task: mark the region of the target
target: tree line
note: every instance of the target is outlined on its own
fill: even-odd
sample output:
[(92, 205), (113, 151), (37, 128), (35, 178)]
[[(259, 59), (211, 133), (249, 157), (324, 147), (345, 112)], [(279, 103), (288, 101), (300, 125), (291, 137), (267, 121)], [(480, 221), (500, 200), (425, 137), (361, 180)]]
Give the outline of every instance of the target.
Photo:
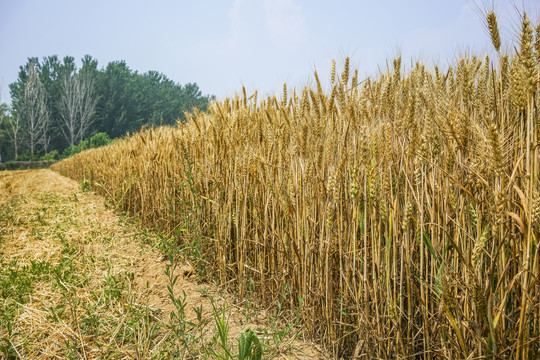
[(57, 55), (44, 57), (40, 63), (38, 58), (29, 58), (25, 65), (20, 66), (17, 81), (9, 85), (12, 106), (0, 102), (0, 162), (12, 160), (36, 160), (42, 158), (53, 159), (70, 155), (94, 144), (104, 144), (113, 139), (138, 130), (143, 126), (172, 125), (185, 119), (184, 112), (189, 112), (196, 108), (203, 111), (207, 109), (208, 103), (215, 97), (203, 94), (196, 83), (178, 84), (156, 71), (149, 71), (141, 74), (130, 69), (124, 60), (109, 62), (106, 67), (98, 68), (98, 61), (89, 55), (82, 57), (80, 69), (76, 65), (74, 57), (67, 56), (60, 60)]

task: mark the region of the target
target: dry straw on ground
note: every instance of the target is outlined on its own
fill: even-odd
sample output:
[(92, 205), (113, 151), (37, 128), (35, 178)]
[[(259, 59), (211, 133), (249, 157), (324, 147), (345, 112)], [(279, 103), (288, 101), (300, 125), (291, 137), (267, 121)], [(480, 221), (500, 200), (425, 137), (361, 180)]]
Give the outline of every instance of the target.
[(147, 129), (103, 149), (90, 150), (53, 166), (57, 171), (81, 180), (89, 178), (114, 205), (141, 217), (145, 224), (176, 236), (178, 244), (198, 251), (197, 269), (242, 295), (251, 287), (265, 304), (284, 299), (287, 309), (301, 308), (302, 321), (313, 337), (329, 344), (337, 355), (371, 358), (420, 357), (429, 358), (536, 358), (540, 349), (539, 223), (540, 217), (539, 120), (538, 113), (540, 48), (538, 31), (524, 13), (520, 40), (515, 52), (503, 53), (495, 16), (487, 16), (498, 58), (464, 56), (446, 70), (430, 69), (419, 62), (406, 71), (398, 60), (376, 79), (359, 80), (356, 70), (351, 80), (348, 58), (340, 77), (332, 70), (331, 89), (325, 93), (315, 72), (315, 87), (292, 91), (285, 86), (282, 98), (270, 97), (258, 102), (256, 96), (241, 95), (212, 105), (209, 113), (196, 113), (177, 128)]
[[(143, 232), (128, 218), (120, 219), (114, 211), (104, 209), (104, 198), (90, 192), (83, 193), (76, 182), (49, 170), (0, 172), (0, 359), (190, 359), (209, 358), (218, 344), (212, 339), (216, 333), (212, 302), (220, 309), (225, 308), (228, 321), (228, 340), (233, 354), (241, 334), (249, 328), (257, 332), (262, 342), (264, 336), (273, 336), (276, 331), (285, 327), (279, 318), (274, 325), (271, 313), (260, 309), (249, 309), (211, 284), (198, 282), (190, 273), (191, 265), (185, 264), (176, 269), (177, 279), (173, 287), (176, 294), (185, 294), (185, 332), (194, 340), (186, 345), (176, 338), (170, 327), (170, 315), (175, 309), (168, 293), (169, 280), (165, 273), (167, 262), (162, 253), (155, 250), (149, 244), (157, 244), (159, 237)], [(264, 347), (266, 354), (286, 359), (318, 359), (326, 356), (312, 344), (301, 340), (299, 329), (293, 329), (278, 345), (271, 343)]]

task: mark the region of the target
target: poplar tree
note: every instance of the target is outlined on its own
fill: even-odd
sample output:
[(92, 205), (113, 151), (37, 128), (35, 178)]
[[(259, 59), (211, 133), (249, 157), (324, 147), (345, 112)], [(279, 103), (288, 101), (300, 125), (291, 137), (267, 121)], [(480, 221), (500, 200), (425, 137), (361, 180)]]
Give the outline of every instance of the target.
[(36, 146), (45, 142), (49, 123), (49, 113), (46, 104), (46, 95), (45, 90), (41, 82), (34, 62), (31, 62), (28, 71), (28, 76), (24, 92), (23, 102), (20, 113), (22, 120), (25, 124), (27, 138), (32, 156), (35, 154)]

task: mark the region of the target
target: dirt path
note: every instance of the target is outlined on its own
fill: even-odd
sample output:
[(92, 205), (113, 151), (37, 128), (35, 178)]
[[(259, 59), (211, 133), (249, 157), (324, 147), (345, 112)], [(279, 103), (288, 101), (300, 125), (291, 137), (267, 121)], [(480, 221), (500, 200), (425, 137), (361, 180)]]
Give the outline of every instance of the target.
[[(49, 359), (57, 358), (90, 359), (106, 359), (231, 358), (238, 353), (238, 340), (241, 334), (255, 335), (260, 343), (264, 358), (304, 359), (325, 358), (316, 346), (300, 340), (302, 333), (298, 328), (288, 329), (287, 319), (281, 318), (279, 314), (231, 304), (240, 303), (210, 284), (198, 283), (188, 263), (172, 267), (169, 259), (156, 249), (164, 239), (141, 230), (128, 219), (105, 207), (105, 199), (90, 192), (83, 192), (79, 184), (48, 170), (0, 171), (0, 358)], [(173, 295), (176, 299), (175, 306), (167, 289), (177, 274)], [(171, 277), (166, 275), (167, 265), (175, 271)], [(253, 352), (258, 346), (252, 345)]]

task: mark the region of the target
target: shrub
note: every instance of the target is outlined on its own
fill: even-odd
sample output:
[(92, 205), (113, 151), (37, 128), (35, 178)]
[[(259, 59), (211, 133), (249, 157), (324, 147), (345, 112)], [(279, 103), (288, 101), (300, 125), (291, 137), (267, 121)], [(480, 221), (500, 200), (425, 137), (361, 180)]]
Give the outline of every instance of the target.
[(90, 140), (90, 148), (95, 148), (107, 145), (111, 142), (111, 140), (107, 133), (103, 132), (99, 132), (92, 136)]
[(44, 155), (39, 159), (42, 161), (46, 161), (57, 160), (59, 154), (57, 150), (54, 150)]

